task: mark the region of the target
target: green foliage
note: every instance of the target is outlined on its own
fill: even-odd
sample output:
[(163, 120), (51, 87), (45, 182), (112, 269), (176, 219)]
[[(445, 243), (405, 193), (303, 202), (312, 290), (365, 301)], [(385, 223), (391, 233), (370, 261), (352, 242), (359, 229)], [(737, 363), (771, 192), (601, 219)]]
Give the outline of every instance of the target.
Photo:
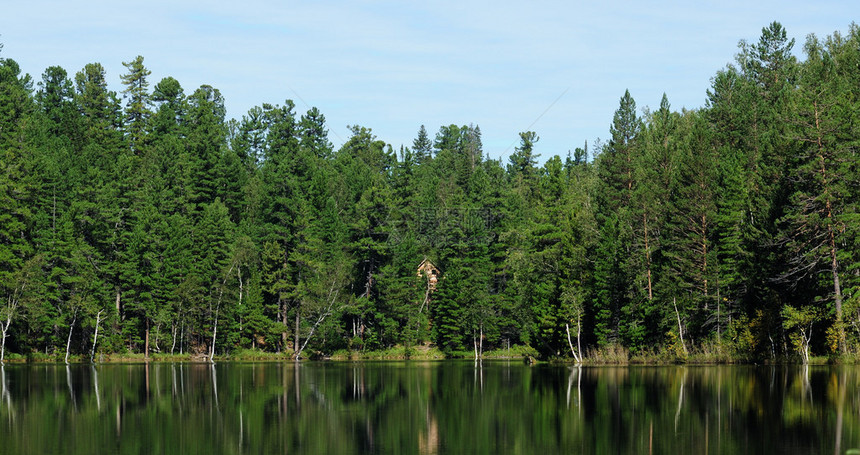
[(146, 131), (146, 125), (150, 115), (150, 96), (148, 92), (149, 83), (146, 78), (152, 73), (143, 65), (143, 56), (137, 56), (132, 61), (123, 63), (129, 73), (121, 76), (122, 83), (126, 86), (123, 92), (127, 99), (124, 123), (126, 127), (127, 136), (131, 150), (136, 152), (141, 147)]
[[(124, 64), (122, 100), (110, 89), (103, 65), (90, 63), (72, 77), (62, 67), (48, 67), (36, 86), (13, 59), (0, 58), (0, 294), (0, 320), (9, 350), (22, 354), (87, 356), (92, 347), (105, 354), (222, 355), (249, 350), (315, 358), (328, 353), (417, 352), (436, 349), (470, 356), (522, 346), (530, 355), (552, 358), (584, 353), (595, 362), (724, 361), (727, 355), (748, 360), (787, 357), (787, 339), (807, 362), (810, 351), (854, 352), (860, 342), (860, 233), (858, 178), (860, 33), (857, 26), (823, 39), (808, 37), (802, 62), (792, 55), (794, 43), (779, 23), (771, 23), (754, 44), (742, 40), (736, 61), (716, 73), (702, 109), (673, 111), (665, 94), (657, 109), (639, 109), (628, 90), (619, 100), (605, 143), (577, 148), (566, 156), (550, 155), (542, 163), (538, 132), (519, 132), (520, 143), (506, 160), (486, 158), (478, 125), (444, 125), (433, 137), (422, 124), (412, 145), (397, 151), (365, 126), (350, 126), (351, 136), (337, 150), (329, 139), (325, 116), (316, 107), (299, 114), (293, 101), (252, 107), (241, 119), (226, 119), (225, 99), (217, 88), (204, 85), (187, 94), (178, 80), (166, 76), (151, 89), (141, 55)], [(425, 258), (436, 267), (433, 277), (416, 270)]]
[(800, 356), (804, 364), (809, 363), (810, 351), (810, 346), (813, 334), (812, 330), (814, 324), (821, 318), (818, 310), (812, 307), (796, 308), (790, 305), (785, 305), (781, 313), (783, 320), (783, 328), (789, 332), (789, 337), (793, 346)]

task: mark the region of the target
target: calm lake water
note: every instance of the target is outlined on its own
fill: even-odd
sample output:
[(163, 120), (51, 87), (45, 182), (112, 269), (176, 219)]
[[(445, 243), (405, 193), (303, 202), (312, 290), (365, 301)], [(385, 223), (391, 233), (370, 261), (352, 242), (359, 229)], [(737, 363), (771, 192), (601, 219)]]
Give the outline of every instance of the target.
[(49, 454), (138, 453), (142, 454), (279, 453), (346, 454), (361, 453), (459, 453), (468, 454), (639, 453), (852, 453), (860, 444), (860, 367), (785, 367), (757, 366), (679, 367), (602, 367), (578, 368), (493, 361), (476, 366), (473, 362), (311, 363), (241, 363), (121, 365), (6, 365), (0, 369), (0, 454)]

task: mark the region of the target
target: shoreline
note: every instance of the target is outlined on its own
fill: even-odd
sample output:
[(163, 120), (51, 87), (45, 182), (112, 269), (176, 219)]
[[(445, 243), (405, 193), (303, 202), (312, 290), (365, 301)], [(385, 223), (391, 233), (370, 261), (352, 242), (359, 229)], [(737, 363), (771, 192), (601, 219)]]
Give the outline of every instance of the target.
[[(542, 364), (590, 367), (613, 366), (661, 366), (772, 365), (804, 365), (797, 359), (785, 358), (757, 360), (734, 358), (724, 355), (717, 356), (691, 355), (686, 358), (661, 355), (605, 356), (598, 352), (593, 356), (586, 356), (580, 364), (570, 357), (557, 357), (541, 358), (530, 349), (519, 347), (511, 350), (488, 351), (481, 357), (480, 361), (518, 361), (529, 365)], [(130, 364), (153, 363), (196, 363), (203, 364), (225, 362), (295, 362), (291, 351), (279, 353), (249, 350), (242, 350), (226, 355), (216, 355), (212, 362), (207, 355), (187, 354), (170, 354), (154, 353), (147, 359), (142, 353), (106, 354), (99, 355), (93, 363), (84, 356), (70, 356), (68, 364)], [(476, 361), (472, 352), (456, 352), (447, 354), (435, 348), (421, 346), (417, 348), (396, 347), (378, 351), (337, 351), (330, 354), (314, 353), (300, 362), (372, 362), (445, 361)], [(34, 355), (8, 354), (3, 364), (64, 364), (63, 356), (40, 354)], [(860, 355), (846, 355), (839, 357), (816, 356), (810, 358), (808, 365), (860, 365)]]

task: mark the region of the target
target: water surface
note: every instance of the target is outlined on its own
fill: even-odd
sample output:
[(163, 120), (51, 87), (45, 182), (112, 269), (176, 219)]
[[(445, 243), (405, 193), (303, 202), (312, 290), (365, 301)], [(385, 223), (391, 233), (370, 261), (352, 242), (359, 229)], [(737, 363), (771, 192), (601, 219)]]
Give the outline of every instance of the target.
[(392, 362), (384, 363), (299, 363), (140, 364), (136, 365), (6, 365), (0, 369), (0, 454), (45, 454), (138, 453), (142, 454), (245, 453), (310, 453), (317, 454), (402, 453), (527, 454), (582, 453), (843, 453), (860, 446), (860, 369), (853, 367), (783, 367), (761, 366), (675, 367), (610, 367), (576, 368), (549, 365), (527, 366), (517, 362)]

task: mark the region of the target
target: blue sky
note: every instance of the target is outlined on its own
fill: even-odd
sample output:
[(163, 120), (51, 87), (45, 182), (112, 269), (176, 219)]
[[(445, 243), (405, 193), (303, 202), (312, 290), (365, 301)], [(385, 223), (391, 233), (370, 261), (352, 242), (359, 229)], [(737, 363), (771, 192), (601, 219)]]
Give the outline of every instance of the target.
[(125, 71), (122, 62), (144, 55), (152, 86), (167, 75), (177, 79), (188, 94), (203, 83), (217, 87), (225, 97), (228, 117), (239, 118), (255, 105), (293, 99), (300, 114), (315, 105), (326, 116), (332, 142), (338, 147), (350, 135), (346, 125), (363, 125), (394, 147), (409, 146), (423, 123), (432, 136), (444, 124), (476, 124), (482, 129), (485, 152), (492, 157), (506, 159), (518, 142), (519, 131), (535, 130), (540, 138), (536, 148), (542, 160), (608, 136), (612, 116), (625, 89), (629, 89), (639, 108), (657, 107), (664, 91), (674, 109), (703, 107), (711, 76), (733, 60), (739, 40), (757, 41), (762, 28), (777, 19), (797, 41), (797, 53), (810, 32), (823, 38), (835, 31), (846, 32), (860, 7), (849, 1), (592, 1), (478, 2), (469, 0), (426, 2), (378, 1), (365, 2), (244, 0), (239, 2), (156, 0), (140, 2), (110, 1), (28, 0), (4, 5), (0, 21), (2, 57), (14, 59), (38, 81), (46, 67), (58, 64), (73, 75), (91, 61), (104, 64), (112, 90), (121, 91), (120, 77)]

